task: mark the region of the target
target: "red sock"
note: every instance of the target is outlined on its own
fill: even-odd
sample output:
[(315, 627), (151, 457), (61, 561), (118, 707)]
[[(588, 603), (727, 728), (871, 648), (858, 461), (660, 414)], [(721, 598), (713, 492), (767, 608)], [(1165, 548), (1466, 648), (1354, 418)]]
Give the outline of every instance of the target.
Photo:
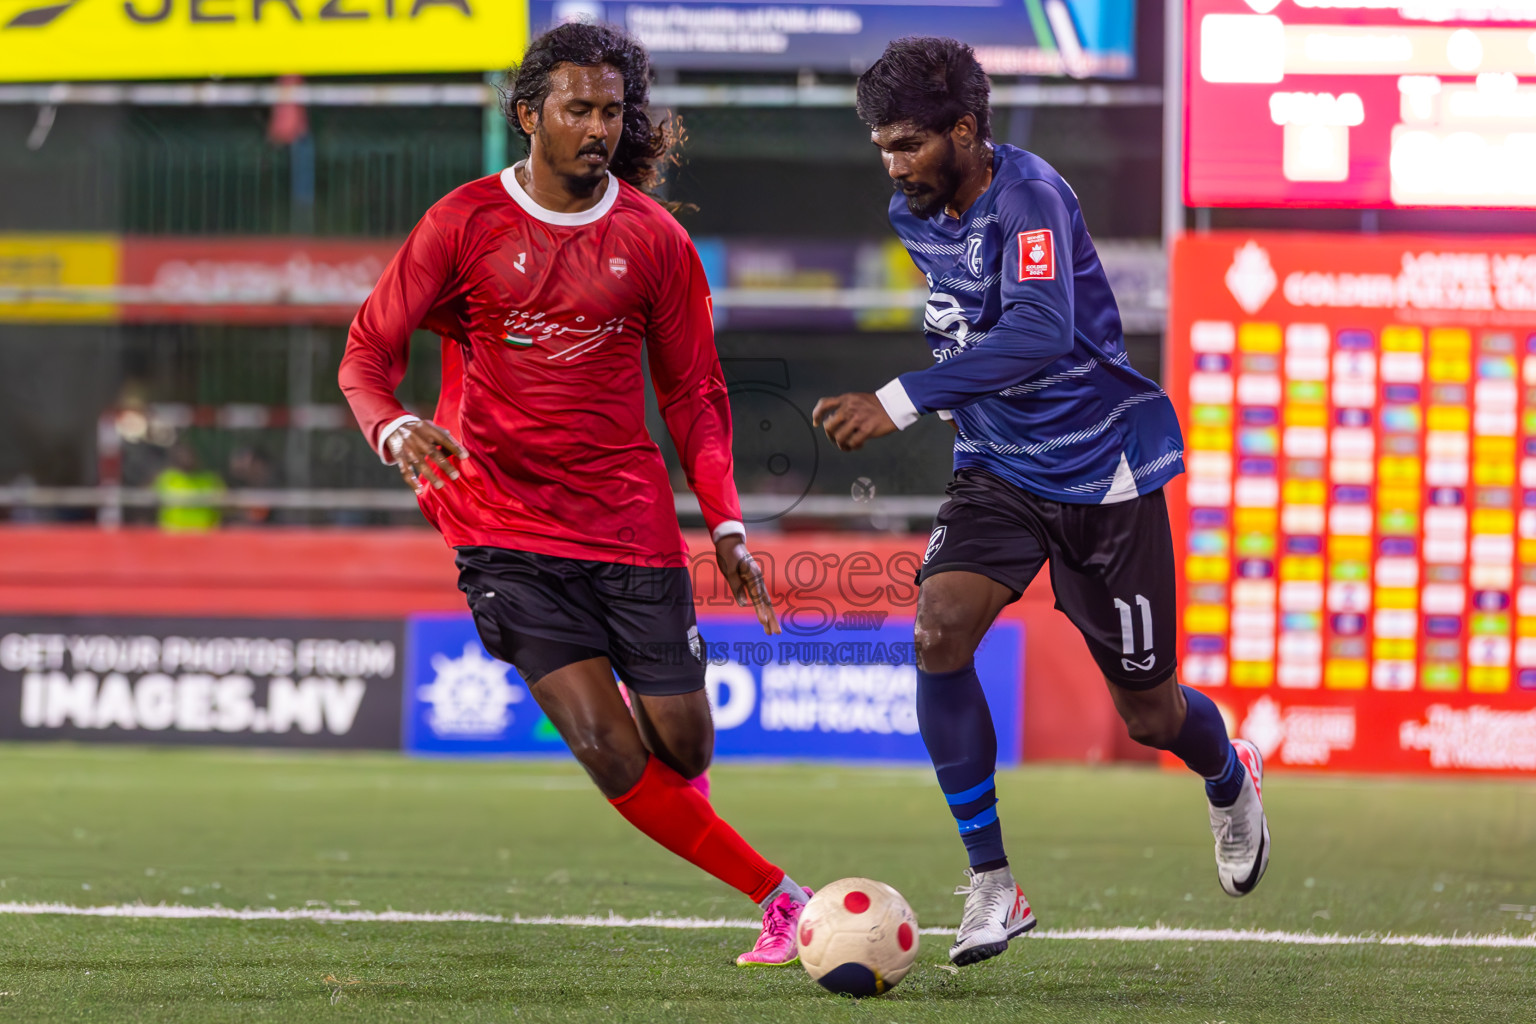
[(629, 792), (610, 801), (626, 820), (665, 848), (761, 903), (785, 878), (785, 872), (767, 861), (739, 836), (731, 826), (717, 816), (707, 800), (678, 773), (652, 756), (641, 778)]

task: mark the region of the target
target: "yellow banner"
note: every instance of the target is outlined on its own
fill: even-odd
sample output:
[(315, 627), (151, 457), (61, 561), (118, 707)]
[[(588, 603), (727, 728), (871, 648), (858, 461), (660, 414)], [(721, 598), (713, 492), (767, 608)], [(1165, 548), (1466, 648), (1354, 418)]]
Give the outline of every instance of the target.
[(111, 303), (89, 301), (117, 284), (120, 261), (120, 241), (112, 235), (86, 235), (0, 234), (0, 321), (48, 321), (79, 322), (112, 321), (117, 318), (118, 308)]
[(0, 81), (18, 81), (433, 72), (500, 70), (520, 58), (528, 38), (527, 0), (0, 0)]

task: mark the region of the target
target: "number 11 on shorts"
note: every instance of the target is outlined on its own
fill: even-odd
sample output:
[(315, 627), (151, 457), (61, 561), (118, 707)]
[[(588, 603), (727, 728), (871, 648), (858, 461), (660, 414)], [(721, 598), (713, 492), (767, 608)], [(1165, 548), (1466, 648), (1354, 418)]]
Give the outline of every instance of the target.
[[(1114, 604), (1119, 612), (1122, 636), (1122, 654), (1129, 655), (1136, 653), (1135, 632), (1131, 606), (1119, 598), (1114, 598)], [(1138, 594), (1134, 596), (1136, 605), (1140, 608), (1144, 635), (1141, 651), (1151, 650), (1153, 646), (1153, 623), (1150, 603), (1145, 596)]]

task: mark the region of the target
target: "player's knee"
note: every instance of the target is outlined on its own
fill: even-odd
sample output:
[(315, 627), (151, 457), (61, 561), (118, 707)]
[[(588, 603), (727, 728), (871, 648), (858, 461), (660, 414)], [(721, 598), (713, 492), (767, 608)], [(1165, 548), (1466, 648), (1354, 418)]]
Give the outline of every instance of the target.
[(1175, 738), (1175, 733), (1154, 723), (1150, 723), (1140, 720), (1127, 723), (1129, 735), (1131, 739), (1141, 745), (1161, 750), (1167, 750), (1172, 746)]
[(1122, 709), (1121, 713), (1131, 739), (1139, 744), (1157, 749), (1166, 750), (1171, 748), (1177, 740), (1180, 724), (1173, 717), (1158, 710), (1130, 710)]
[(599, 727), (568, 737), (568, 744), (572, 753), (605, 796), (616, 797), (629, 791), (638, 782), (646, 767), (647, 757), (644, 747), (624, 742), (625, 737)]
[(710, 744), (700, 743), (690, 748), (675, 752), (678, 763), (673, 766), (684, 778), (693, 779), (705, 773), (709, 768), (712, 762), (712, 748)]
[(940, 613), (920, 617), (913, 632), (918, 666), (927, 672), (948, 672), (961, 668), (974, 657), (974, 644), (971, 637), (971, 630), (966, 624), (949, 619)]
[(657, 743), (653, 744), (652, 754), (684, 778), (693, 779), (707, 772), (712, 760), (714, 735), (706, 720), (702, 728), (672, 730)]

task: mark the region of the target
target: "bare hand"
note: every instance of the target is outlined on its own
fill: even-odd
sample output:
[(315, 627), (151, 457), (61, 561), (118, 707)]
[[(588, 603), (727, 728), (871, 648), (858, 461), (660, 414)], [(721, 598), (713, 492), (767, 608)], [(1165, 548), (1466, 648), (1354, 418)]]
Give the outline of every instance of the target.
[(871, 393), (847, 393), (839, 396), (820, 399), (814, 408), (812, 416), (813, 424), (823, 426), (829, 438), (844, 452), (860, 449), (867, 440), (895, 432), (897, 428), (876, 396)]
[(450, 458), (464, 459), (467, 453), (451, 434), (429, 421), (418, 420), (403, 424), (390, 434), (386, 443), (406, 483), (419, 494), (429, 482), (434, 489), (440, 489), (449, 481), (459, 479), (459, 470), (450, 462)]
[(760, 568), (747, 549), (744, 538), (741, 534), (728, 534), (716, 542), (717, 563), (739, 606), (744, 606), (750, 601), (766, 634), (772, 636), (782, 631)]

